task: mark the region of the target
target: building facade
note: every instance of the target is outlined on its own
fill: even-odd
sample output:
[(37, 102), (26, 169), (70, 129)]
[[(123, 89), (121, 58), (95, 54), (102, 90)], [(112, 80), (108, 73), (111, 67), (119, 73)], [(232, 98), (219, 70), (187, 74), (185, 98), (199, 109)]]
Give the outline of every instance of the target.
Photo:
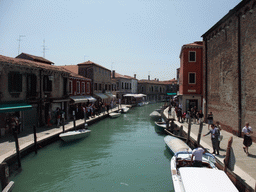
[(192, 107), (193, 108), (196, 107), (198, 111), (202, 109), (202, 99), (203, 89), (202, 85), (203, 55), (203, 42), (199, 41), (201, 42), (196, 42), (189, 44), (183, 45), (181, 49), (180, 56), (179, 82), (179, 103), (180, 103), (182, 107), (182, 111), (190, 111)]
[[(213, 113), (215, 121), (219, 121), (223, 128), (240, 136), (242, 127), (248, 122), (253, 125), (256, 124), (255, 114), (256, 116), (256, 91), (254, 88), (256, 85), (254, 74), (256, 73), (256, 19), (256, 2), (253, 0), (244, 0), (231, 10), (219, 21), (204, 34), (202, 35), (204, 43), (204, 48), (205, 52), (204, 57), (204, 89), (205, 111)], [(255, 140), (256, 134), (254, 130), (253, 139)]]

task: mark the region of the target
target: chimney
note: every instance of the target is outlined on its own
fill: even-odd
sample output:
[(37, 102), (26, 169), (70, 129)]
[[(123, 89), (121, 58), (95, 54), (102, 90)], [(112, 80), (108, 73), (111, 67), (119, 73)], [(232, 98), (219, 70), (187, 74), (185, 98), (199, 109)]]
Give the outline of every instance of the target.
[(136, 79), (136, 74), (134, 74), (134, 78)]
[(112, 78), (115, 78), (115, 70), (113, 70), (112, 73)]
[(148, 79), (150, 82), (150, 75), (148, 75)]

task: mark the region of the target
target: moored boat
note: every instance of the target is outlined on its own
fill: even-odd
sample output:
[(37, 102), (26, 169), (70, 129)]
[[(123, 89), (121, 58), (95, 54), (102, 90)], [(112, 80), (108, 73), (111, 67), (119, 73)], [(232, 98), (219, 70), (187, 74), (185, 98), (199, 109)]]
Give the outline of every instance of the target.
[(152, 120), (159, 121), (157, 120), (161, 119), (161, 114), (159, 113), (160, 112), (154, 111), (149, 115)]
[(190, 192), (194, 191), (201, 192), (214, 192), (218, 191), (227, 192), (225, 191), (234, 192), (239, 192), (223, 170), (218, 170), (215, 164), (215, 157), (211, 154), (207, 153), (203, 154), (202, 163), (202, 167), (193, 167), (191, 162), (191, 158), (192, 152), (186, 151), (181, 151), (176, 153), (171, 160), (171, 171), (173, 183), (174, 188), (175, 192)]
[(117, 112), (112, 112), (110, 113), (109, 114), (110, 118), (116, 118), (121, 116), (121, 113)]
[(122, 113), (126, 113), (131, 109), (127, 107), (124, 107), (120, 109), (120, 112)]
[(167, 126), (166, 122), (155, 122), (155, 127), (157, 132), (164, 132), (164, 128), (165, 130)]
[(166, 144), (170, 151), (174, 154), (181, 151), (192, 151), (191, 149), (185, 142), (178, 138), (173, 136), (168, 135), (164, 137), (164, 140)]
[(80, 139), (87, 137), (90, 134), (91, 130), (85, 129), (79, 129), (79, 130), (64, 132), (66, 133), (61, 133), (59, 136), (63, 141), (67, 142)]

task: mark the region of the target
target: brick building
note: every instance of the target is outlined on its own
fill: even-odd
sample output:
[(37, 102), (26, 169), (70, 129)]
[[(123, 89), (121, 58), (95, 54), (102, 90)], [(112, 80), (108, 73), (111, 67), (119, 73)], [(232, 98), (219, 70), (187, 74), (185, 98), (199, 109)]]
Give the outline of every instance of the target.
[[(204, 57), (204, 86), (205, 112), (213, 112), (214, 120), (220, 122), (223, 128), (240, 136), (242, 127), (244, 127), (245, 122), (249, 122), (254, 127), (256, 123), (256, 91), (254, 88), (256, 85), (255, 73), (256, 73), (256, 0), (244, 0), (227, 13), (227, 14), (205, 33), (202, 35), (204, 43), (204, 48), (205, 52)], [(255, 128), (253, 138), (255, 140), (256, 133)]]
[(199, 110), (201, 110), (202, 106), (202, 85), (203, 55), (203, 42), (201, 41), (183, 45), (181, 49), (180, 56), (179, 80), (179, 102), (182, 106), (182, 111), (190, 111), (191, 107), (195, 107)]

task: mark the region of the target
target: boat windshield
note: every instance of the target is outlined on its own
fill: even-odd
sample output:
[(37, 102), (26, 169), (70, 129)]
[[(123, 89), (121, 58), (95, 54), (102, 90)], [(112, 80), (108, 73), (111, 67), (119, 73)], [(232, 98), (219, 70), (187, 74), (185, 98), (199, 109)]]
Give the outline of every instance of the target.
[(215, 157), (211, 154), (209, 153), (205, 153), (204, 155), (203, 153), (203, 157), (202, 161), (205, 162), (209, 163), (211, 167), (215, 167), (216, 161)]

